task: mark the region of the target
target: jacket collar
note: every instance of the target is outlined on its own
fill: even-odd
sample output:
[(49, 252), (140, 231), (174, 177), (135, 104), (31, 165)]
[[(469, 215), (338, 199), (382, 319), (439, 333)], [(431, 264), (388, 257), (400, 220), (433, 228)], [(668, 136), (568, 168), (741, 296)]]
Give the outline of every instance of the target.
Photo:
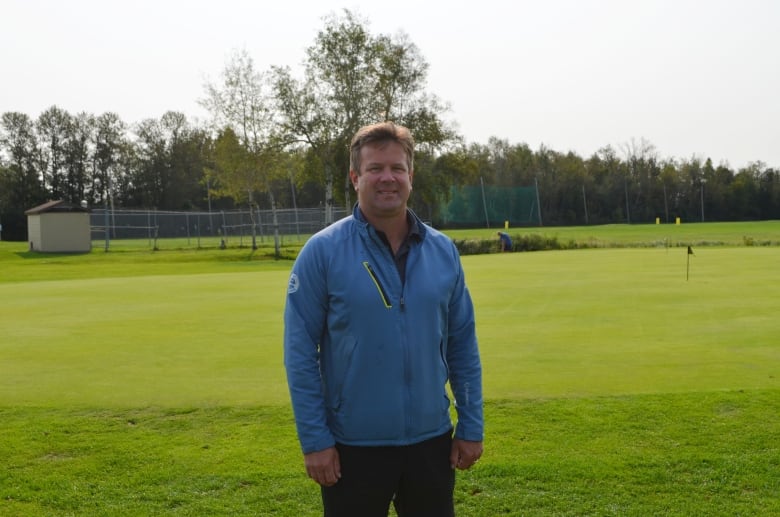
[[(426, 234), (426, 230), (425, 226), (416, 214), (412, 210), (407, 207), (407, 221), (409, 224), (409, 229), (408, 238), (410, 238), (418, 241), (422, 241)], [(368, 223), (359, 207), (359, 203), (356, 203), (353, 208), (353, 218), (364, 228), (371, 228), (377, 233), (376, 229)]]

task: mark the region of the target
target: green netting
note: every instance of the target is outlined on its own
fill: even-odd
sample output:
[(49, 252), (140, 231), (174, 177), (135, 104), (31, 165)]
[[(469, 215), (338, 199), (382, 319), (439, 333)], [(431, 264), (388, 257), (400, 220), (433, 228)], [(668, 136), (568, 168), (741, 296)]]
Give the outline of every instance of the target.
[(469, 187), (452, 187), (450, 201), (441, 211), (441, 216), (444, 224), (455, 226), (503, 226), (506, 220), (510, 226), (527, 225), (539, 225), (539, 214), (535, 187), (521, 187), (471, 186)]

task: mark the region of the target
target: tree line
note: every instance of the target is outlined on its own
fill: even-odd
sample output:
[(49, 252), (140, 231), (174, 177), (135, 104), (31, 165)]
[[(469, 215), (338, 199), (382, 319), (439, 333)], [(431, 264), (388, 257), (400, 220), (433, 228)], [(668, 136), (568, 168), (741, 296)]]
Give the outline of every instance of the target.
[(493, 138), (486, 143), (466, 143), (447, 118), (448, 106), (426, 90), (428, 63), (404, 33), (392, 36), (371, 34), (366, 21), (347, 10), (329, 16), (306, 53), (302, 76), (295, 76), (288, 66), (259, 71), (246, 51), (234, 51), (218, 79), (204, 83), (204, 96), (199, 101), (209, 114), (208, 121), (190, 121), (185, 114), (173, 111), (129, 125), (117, 113), (70, 113), (54, 105), (34, 119), (25, 113), (5, 112), (0, 120), (0, 219), (4, 239), (26, 240), (25, 210), (55, 198), (96, 207), (217, 210), (245, 206), (269, 209), (285, 208), (350, 206), (355, 200), (347, 177), (349, 140), (359, 126), (388, 119), (410, 127), (417, 141), (414, 190), (410, 205), (425, 219), (436, 223), (454, 188), (462, 186), (536, 186), (544, 225), (669, 222), (679, 217), (687, 221), (780, 219), (780, 180), (778, 170), (758, 161), (738, 170), (698, 157), (683, 159), (660, 157), (651, 142), (632, 140), (618, 147), (606, 146), (589, 157)]

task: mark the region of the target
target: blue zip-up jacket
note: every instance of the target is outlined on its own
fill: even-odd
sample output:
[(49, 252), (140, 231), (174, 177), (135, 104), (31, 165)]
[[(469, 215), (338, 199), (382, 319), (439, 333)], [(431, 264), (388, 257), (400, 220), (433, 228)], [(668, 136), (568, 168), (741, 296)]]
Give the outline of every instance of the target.
[(401, 446), (420, 442), (452, 430), (446, 384), (451, 386), (458, 418), (454, 437), (472, 441), (483, 441), (483, 410), (481, 368), (476, 336), (474, 312), (457, 249), (450, 238), (417, 220), (421, 239), (412, 243), (407, 260), (406, 280), (403, 284), (390, 250), (355, 207), (353, 215), (342, 219), (307, 240), (291, 271), (284, 316), (284, 359), (299, 439), (304, 453), (322, 450), (338, 443), (361, 446)]

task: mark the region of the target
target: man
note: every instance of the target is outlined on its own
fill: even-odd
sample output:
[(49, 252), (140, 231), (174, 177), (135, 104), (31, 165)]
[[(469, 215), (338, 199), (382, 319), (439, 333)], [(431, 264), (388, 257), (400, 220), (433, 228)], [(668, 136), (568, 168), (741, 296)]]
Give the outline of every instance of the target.
[[(293, 266), (286, 299), (284, 345), (288, 383), (307, 474), (320, 485), (325, 516), (387, 516), (391, 500), (399, 516), (453, 516), (454, 468), (468, 469), (482, 456), (483, 422), (481, 370), (473, 308), (457, 250), (448, 237), (426, 225), (407, 207), (413, 180), (413, 139), (408, 129), (389, 122), (362, 127), (351, 140), (349, 177), (359, 199), (351, 215), (324, 229), (306, 242)], [(446, 386), (448, 381), (454, 395), (458, 420), (453, 432)]]
[(505, 252), (512, 251), (512, 242), (511, 238), (508, 234), (504, 232), (498, 231), (497, 234), (499, 237), (499, 241), (500, 251)]

